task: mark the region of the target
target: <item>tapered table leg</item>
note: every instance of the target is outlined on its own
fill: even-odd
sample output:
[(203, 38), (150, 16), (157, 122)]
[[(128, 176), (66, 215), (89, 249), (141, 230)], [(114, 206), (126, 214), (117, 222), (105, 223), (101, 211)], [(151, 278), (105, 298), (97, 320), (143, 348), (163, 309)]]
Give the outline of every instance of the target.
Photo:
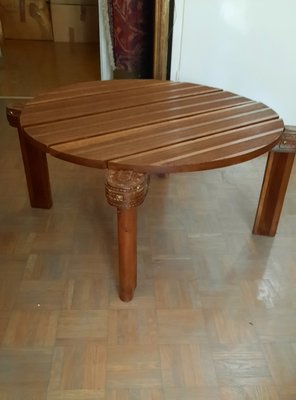
[(27, 184), (30, 199), (30, 203), (32, 207), (37, 208), (42, 208), (47, 209), (51, 208), (52, 204), (52, 200), (48, 168), (47, 159), (46, 154), (31, 143), (19, 132), (19, 138)]
[(137, 173), (130, 171), (122, 171), (108, 170), (106, 175), (105, 190), (108, 203), (117, 207), (118, 239), (119, 275), (119, 296), (122, 301), (130, 301), (133, 297), (137, 282), (137, 207), (144, 201), (148, 188), (148, 178), (147, 174)]
[(46, 153), (35, 146), (25, 135), (20, 124), (20, 117), (22, 109), (21, 105), (7, 107), (7, 118), (11, 126), (18, 128), (19, 139), (23, 161), (31, 207), (48, 209), (52, 207), (52, 200), (49, 176)]
[(118, 240), (119, 274), (119, 297), (124, 301), (128, 301), (132, 299), (137, 283), (137, 208), (134, 207), (130, 208), (118, 208), (117, 212), (118, 224)]
[(253, 234), (271, 236), (275, 236), (283, 204), (295, 155), (294, 153), (280, 152), (270, 152), (268, 156), (261, 192), (254, 224), (253, 229)]

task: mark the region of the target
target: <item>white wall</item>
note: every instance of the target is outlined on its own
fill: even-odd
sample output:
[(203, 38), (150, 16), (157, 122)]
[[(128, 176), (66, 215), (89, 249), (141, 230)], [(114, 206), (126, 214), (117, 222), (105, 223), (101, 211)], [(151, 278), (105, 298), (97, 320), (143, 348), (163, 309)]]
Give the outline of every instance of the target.
[(296, 0), (175, 0), (175, 7), (171, 76), (171, 80), (194, 82), (215, 86), (239, 93), (265, 103), (273, 108), (284, 120), (286, 124), (296, 124)]

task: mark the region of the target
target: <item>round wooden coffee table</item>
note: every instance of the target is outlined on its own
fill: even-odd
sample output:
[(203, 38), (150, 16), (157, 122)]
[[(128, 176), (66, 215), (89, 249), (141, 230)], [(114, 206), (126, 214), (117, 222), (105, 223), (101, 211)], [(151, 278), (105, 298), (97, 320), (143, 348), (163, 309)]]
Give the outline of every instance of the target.
[(150, 173), (184, 172), (197, 171), (228, 166), (254, 158), (270, 150), (279, 141), (284, 129), (283, 123), (275, 112), (265, 105), (241, 96), (216, 88), (196, 84), (151, 80), (116, 80), (80, 83), (60, 88), (40, 95), (27, 103), (21, 113), (16, 110), (8, 110), (8, 117), (11, 124), (18, 128), (31, 203), (32, 207), (50, 208), (52, 203), (46, 156), (47, 153), (69, 162), (106, 170), (106, 197), (108, 202), (118, 209), (119, 281), (119, 295), (122, 300), (127, 301), (132, 299), (136, 283), (137, 264), (136, 259), (136, 216), (137, 208), (144, 200), (147, 193)]

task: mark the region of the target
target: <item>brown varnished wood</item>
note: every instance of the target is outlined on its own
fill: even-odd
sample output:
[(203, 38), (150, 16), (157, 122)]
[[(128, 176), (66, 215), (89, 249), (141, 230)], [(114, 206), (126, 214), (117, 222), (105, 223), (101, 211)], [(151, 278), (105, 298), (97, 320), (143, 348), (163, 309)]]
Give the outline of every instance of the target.
[(46, 209), (51, 208), (52, 204), (51, 190), (50, 185), (46, 153), (42, 151), (37, 147), (24, 135), (20, 122), (20, 118), (24, 105), (18, 104), (15, 106), (12, 105), (7, 107), (7, 118), (10, 125), (17, 128), (19, 136), (20, 145), (23, 161), (30, 201), (31, 206), (35, 208), (44, 208)]
[[(44, 93), (39, 94), (35, 99), (31, 101), (31, 104), (35, 104), (48, 103), (54, 101), (53, 99), (57, 96), (58, 100), (72, 99), (76, 97), (82, 97), (100, 93), (120, 92), (121, 91), (132, 90), (136, 87), (138, 87), (138, 83), (137, 80), (111, 80), (107, 81), (95, 81), (77, 82), (73, 84), (65, 86), (60, 87), (56, 87), (53, 89)], [(141, 87), (158, 86), (159, 83), (153, 80), (149, 80), (141, 79)]]
[[(214, 134), (212, 137), (204, 137), (200, 139), (178, 143), (164, 149), (162, 148), (153, 150), (119, 159), (113, 160), (108, 164), (110, 168), (127, 168), (141, 171), (143, 170), (151, 172), (171, 172), (180, 171), (185, 172), (197, 170), (196, 160), (198, 159), (198, 170), (210, 169), (223, 167), (245, 161), (255, 157), (271, 149), (278, 141), (278, 137), (282, 130), (280, 120), (273, 124), (274, 130), (264, 131), (261, 126), (261, 133), (259, 136), (256, 130), (249, 127), (243, 129), (228, 131), (227, 135), (223, 133), (219, 136)], [(220, 136), (227, 136), (225, 143), (221, 144)], [(138, 164), (142, 164), (142, 168), (138, 168)], [(269, 139), (269, 145), (265, 144)]]
[[(188, 124), (218, 120), (222, 117), (226, 118), (230, 115), (233, 116), (252, 112), (256, 112), (260, 109), (272, 115), (271, 111), (266, 109), (263, 105), (259, 105), (244, 98), (225, 92), (220, 92), (209, 95), (203, 95), (182, 99), (175, 100), (175, 99), (149, 105), (139, 105), (128, 113), (125, 109), (115, 110), (108, 110), (108, 112), (97, 115), (91, 115), (75, 118), (75, 125), (73, 124), (74, 120), (70, 119), (42, 125), (30, 126), (30, 134), (38, 141), (42, 143), (46, 146), (52, 146), (61, 143), (66, 143), (85, 138), (96, 137), (100, 140), (102, 135), (114, 133), (120, 133), (125, 139), (127, 134), (126, 130), (131, 130), (132, 134), (135, 128), (140, 129), (144, 129), (144, 132), (137, 130), (137, 136), (141, 135), (145, 136), (149, 133), (154, 135), (156, 130), (164, 129), (163, 122), (172, 121), (176, 125), (175, 129), (179, 126), (184, 130), (187, 125), (187, 121), (178, 121), (182, 118), (188, 118)], [(231, 111), (227, 110), (230, 106), (237, 109)], [(190, 118), (195, 116), (197, 120)], [(209, 116), (213, 112), (218, 112)], [(171, 126), (167, 127), (172, 130)]]
[(111, 90), (89, 96), (85, 90), (80, 96), (72, 98), (60, 99), (58, 94), (53, 96), (52, 100), (41, 104), (37, 101), (32, 104), (28, 104), (25, 115), (22, 119), (22, 126), (46, 123), (62, 120), (80, 117), (80, 116), (100, 114), (112, 110), (133, 108), (139, 105), (147, 105), (164, 101), (201, 94), (219, 91), (219, 89), (199, 85), (179, 84), (174, 83), (168, 86), (167, 82), (159, 81), (159, 85), (142, 86), (142, 82), (137, 87), (118, 90)]
[[(137, 113), (126, 113), (126, 110), (107, 113), (101, 116), (88, 116), (81, 118), (75, 119), (75, 126), (72, 120), (60, 121), (55, 123), (39, 125), (30, 127), (30, 135), (38, 142), (39, 146), (48, 147), (50, 148), (60, 144), (65, 144), (70, 146), (79, 140), (95, 138), (99, 141), (106, 140), (105, 134), (112, 139), (110, 134), (116, 134), (123, 145), (130, 135), (134, 135), (134, 139), (141, 137), (146, 138), (148, 135), (157, 138), (157, 134), (161, 133), (166, 136), (166, 143), (170, 144), (176, 140), (185, 141), (188, 129), (193, 128), (191, 135), (198, 134), (197, 129), (200, 124), (203, 133), (210, 123), (215, 123), (220, 125), (218, 126), (229, 128), (274, 118), (273, 112), (258, 104), (249, 102), (244, 102), (236, 99), (231, 109), (226, 108), (224, 104), (220, 104), (220, 108), (215, 101), (214, 105), (208, 104), (197, 104), (194, 111), (183, 107), (179, 109), (173, 108), (162, 113), (159, 112), (159, 105), (154, 112), (147, 114), (146, 107), (137, 108)], [(158, 143), (153, 141), (152, 147), (158, 147)], [(96, 158), (100, 161), (100, 153)], [(238, 120), (233, 120), (236, 118), (241, 118)], [(236, 126), (232, 124), (236, 122)], [(134, 150), (138, 150), (136, 146)]]
[[(222, 91), (222, 89), (199, 84), (194, 84), (183, 82), (166, 81), (154, 79), (147, 80), (143, 79), (139, 80), (135, 79), (129, 80), (120, 79), (122, 80), (98, 81), (93, 81), (77, 83), (65, 86), (57, 87), (40, 94), (30, 101), (30, 106), (36, 106), (40, 111), (45, 109), (49, 110), (56, 107), (57, 104), (64, 104), (65, 100), (70, 105), (75, 105), (75, 101), (85, 97), (85, 100), (91, 100), (94, 98), (102, 99), (106, 96), (114, 95), (115, 99), (117, 95), (121, 96), (122, 94), (128, 96), (134, 92), (140, 94), (158, 93), (167, 92), (173, 94), (174, 91), (182, 96), (210, 92)], [(48, 108), (44, 108), (46, 104)]]
[[(116, 256), (114, 249), (113, 210), (105, 204), (103, 172), (68, 164), (52, 159), (49, 165), (51, 174), (56, 177), (55, 191), (59, 200), (50, 212), (27, 209), (23, 190), (21, 156), (15, 134), (6, 121), (4, 102), (2, 98), (0, 118), (0, 218), (0, 396), (1, 400), (227, 400), (296, 400), (295, 338), (296, 334), (295, 289), (296, 285), (295, 240), (295, 209), (296, 170), (292, 171), (277, 239), (250, 236), (250, 225), (261, 179), (258, 171), (263, 171), (265, 161), (263, 157), (225, 169), (206, 171), (202, 173), (172, 174), (168, 182), (153, 177), (144, 207), (139, 210), (138, 245), (138, 284), (133, 302), (122, 303), (117, 294), (117, 280), (111, 265)], [(16, 80), (15, 67), (4, 71), (7, 80)], [(20, 74), (15, 85), (21, 90), (24, 84)], [(71, 62), (65, 62), (64, 69), (71, 70)], [(54, 65), (49, 62), (48, 73)]]
[(296, 126), (285, 126), (285, 129), (280, 141), (277, 146), (273, 149), (273, 151), (291, 153), (296, 153)]
[(145, 174), (137, 173), (130, 171), (118, 171), (108, 170), (106, 174), (105, 192), (108, 203), (113, 206), (117, 207), (118, 244), (119, 254), (118, 253), (119, 263), (119, 296), (121, 300), (126, 301), (132, 300), (137, 283), (137, 208), (144, 200), (148, 190), (149, 177)]
[(6, 116), (10, 126), (18, 128), (20, 124), (20, 117), (21, 113), (23, 110), (25, 103), (13, 103), (15, 104), (11, 104), (6, 107)]
[[(148, 187), (147, 173), (158, 173), (196, 171), (231, 165), (251, 159), (269, 150), (279, 142), (283, 131), (283, 123), (275, 112), (265, 105), (238, 95), (207, 86), (154, 80), (147, 81), (133, 80), (134, 81), (101, 82), (87, 83), (58, 89), (40, 96), (28, 103), (20, 117), (21, 134), (28, 147), (37, 151), (44, 157), (48, 153), (67, 161), (91, 167), (108, 169), (105, 187), (107, 201), (117, 208), (118, 221), (119, 277), (119, 296), (123, 301), (131, 301), (136, 285), (137, 259), (137, 208), (144, 200)], [(38, 189), (37, 180), (33, 188)]]
[[(235, 110), (231, 110), (231, 117), (228, 111), (210, 113), (213, 115), (192, 117), (186, 121), (182, 119), (173, 122), (174, 126), (173, 128), (170, 123), (165, 122), (157, 124), (153, 127), (149, 126), (126, 131), (117, 132), (99, 137), (93, 137), (51, 146), (48, 150), (53, 155), (73, 162), (82, 163), (87, 162), (87, 165), (94, 166), (103, 161), (106, 163), (119, 157), (128, 156), (132, 154), (136, 157), (141, 153), (141, 157), (150, 151), (156, 151), (166, 152), (169, 157), (170, 152), (174, 145), (178, 143), (186, 144), (186, 141), (190, 145), (193, 139), (199, 140), (203, 138), (214, 139), (217, 144), (227, 142), (230, 134), (235, 135), (239, 130), (236, 133), (234, 128), (245, 127), (244, 135), (252, 135), (253, 131), (266, 131), (266, 128), (272, 131), (278, 126), (281, 130), (282, 122), (277, 120), (267, 121), (264, 124), (259, 122), (272, 116), (269, 111), (264, 110), (260, 113), (256, 112), (252, 115), (248, 112), (249, 108), (242, 111), (240, 107)], [(141, 160), (136, 168), (146, 170)], [(249, 128), (249, 121), (257, 122), (259, 123)], [(164, 165), (159, 165), (153, 169), (164, 169)], [(198, 169), (198, 164), (195, 162), (195, 168)]]
[(118, 256), (119, 260), (119, 296), (121, 300), (126, 302), (132, 300), (137, 284), (137, 208), (134, 207), (130, 208), (117, 208), (117, 215), (118, 237), (118, 246), (119, 252)]
[[(280, 138), (283, 126), (276, 113), (264, 105), (222, 90), (199, 85), (151, 80), (146, 81), (134, 80), (130, 81), (84, 83), (59, 89), (36, 98), (28, 104), (21, 116), (21, 123), (28, 138), (44, 151), (64, 160), (97, 168), (129, 169), (141, 172), (153, 172), (158, 173), (199, 170), (229, 165), (255, 157), (269, 150)], [(188, 151), (194, 145), (195, 152)], [(208, 150), (205, 145), (207, 141), (209, 136)], [(242, 136), (241, 130), (245, 128)]]
[(167, 75), (167, 66), (169, 39), (169, 28), (170, 6), (170, 0), (155, 0), (154, 9), (154, 30), (153, 73), (153, 77), (157, 79), (161, 79), (165, 80)]
[(269, 154), (267, 160), (257, 211), (253, 228), (253, 233), (259, 235), (274, 236), (276, 233), (283, 205), (294, 161), (296, 150), (296, 127), (287, 127), (285, 130), (280, 142)]
[(106, 171), (106, 179), (105, 192), (108, 203), (113, 206), (120, 208), (127, 208), (136, 207), (142, 204), (144, 200), (148, 190), (149, 178), (146, 174), (138, 173), (131, 171), (118, 171), (110, 169)]

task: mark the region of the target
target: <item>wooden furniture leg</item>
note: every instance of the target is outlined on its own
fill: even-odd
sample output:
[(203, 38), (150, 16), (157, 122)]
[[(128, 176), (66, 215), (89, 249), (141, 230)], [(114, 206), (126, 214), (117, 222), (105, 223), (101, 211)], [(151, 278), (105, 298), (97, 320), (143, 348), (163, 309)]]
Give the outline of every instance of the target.
[(271, 236), (275, 236), (282, 209), (295, 156), (296, 148), (296, 129), (291, 127), (287, 127), (279, 144), (269, 153), (266, 166), (263, 182), (253, 229), (253, 234)]
[(167, 173), (160, 173), (156, 175), (160, 178), (163, 179), (169, 178), (169, 174)]
[(24, 105), (20, 104), (7, 107), (7, 119), (11, 126), (16, 127), (18, 131), (21, 150), (29, 195), (31, 207), (49, 209), (52, 205), (52, 200), (49, 176), (46, 153), (42, 151), (30, 142), (23, 133), (20, 123), (20, 116)]
[(120, 285), (119, 296), (124, 301), (128, 301), (132, 299), (137, 283), (137, 208), (133, 207), (129, 208), (118, 208), (117, 211), (118, 237), (118, 246), (119, 268), (119, 281)]
[(107, 200), (110, 205), (117, 207), (118, 239), (119, 273), (119, 296), (122, 301), (131, 301), (137, 284), (137, 208), (144, 200), (148, 190), (148, 184), (149, 178), (146, 174), (138, 173), (131, 171), (122, 171), (108, 170), (106, 175), (105, 190)]

